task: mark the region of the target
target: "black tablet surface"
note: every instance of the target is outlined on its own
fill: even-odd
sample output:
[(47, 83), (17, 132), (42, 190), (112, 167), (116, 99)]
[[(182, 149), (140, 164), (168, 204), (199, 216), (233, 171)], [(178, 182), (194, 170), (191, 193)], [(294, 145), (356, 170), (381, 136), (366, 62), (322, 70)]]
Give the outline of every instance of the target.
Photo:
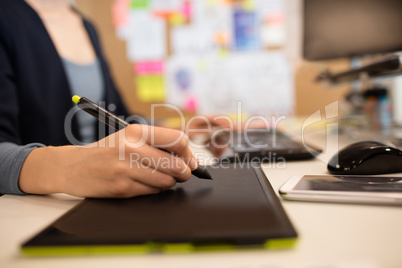
[(123, 199), (86, 199), (31, 239), (22, 245), (22, 252), (28, 255), (80, 254), (97, 253), (127, 253), (160, 251), (167, 252), (177, 252), (210, 249), (225, 249), (246, 246), (263, 246), (268, 247), (287, 246), (295, 240), (296, 234), (276, 195), (261, 169), (252, 167), (252, 163), (233, 163), (207, 167), (214, 180), (204, 180), (193, 177), (187, 182), (178, 184), (173, 188), (154, 195)]

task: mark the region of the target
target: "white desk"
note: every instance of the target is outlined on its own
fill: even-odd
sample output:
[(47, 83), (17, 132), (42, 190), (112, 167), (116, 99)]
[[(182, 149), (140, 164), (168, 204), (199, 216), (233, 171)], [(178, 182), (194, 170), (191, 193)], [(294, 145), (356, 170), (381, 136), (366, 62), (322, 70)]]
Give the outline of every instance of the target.
[[(236, 268), (302, 267), (402, 267), (402, 207), (315, 203), (283, 201), (283, 205), (299, 235), (298, 243), (295, 248), (286, 250), (260, 250), (179, 254), (168, 255), (162, 254), (106, 256), (31, 258), (21, 256), (19, 252), (21, 243), (38, 232), (78, 203), (80, 199), (64, 195), (46, 196), (15, 196), (5, 195), (0, 198), (0, 267), (128, 267), (153, 268), (170, 267), (178, 268), (182, 267), (191, 268), (211, 267)], [(326, 174), (326, 163), (318, 159), (310, 161), (294, 162), (287, 162), (285, 168), (264, 168), (265, 174), (276, 191), (290, 176), (308, 174)], [(325, 142), (321, 133), (314, 133), (308, 137), (315, 144), (325, 148)], [(323, 158), (330, 156), (338, 150), (331, 143), (327, 149), (327, 154), (323, 154)], [(340, 140), (340, 145), (344, 145), (345, 141)]]

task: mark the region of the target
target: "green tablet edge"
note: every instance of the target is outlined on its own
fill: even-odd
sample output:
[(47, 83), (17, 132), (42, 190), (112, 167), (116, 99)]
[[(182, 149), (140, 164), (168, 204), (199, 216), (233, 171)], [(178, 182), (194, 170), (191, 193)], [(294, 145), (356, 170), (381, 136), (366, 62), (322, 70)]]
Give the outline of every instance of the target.
[(141, 245), (106, 245), (66, 246), (40, 246), (31, 247), (27, 246), (21, 248), (21, 253), (25, 256), (63, 256), (86, 255), (113, 255), (136, 254), (145, 254), (155, 252), (160, 252), (169, 254), (182, 253), (187, 253), (213, 251), (226, 251), (250, 249), (288, 249), (294, 247), (297, 241), (297, 238), (285, 238), (283, 239), (271, 239), (262, 244), (254, 245), (215, 244), (203, 244), (201, 245), (189, 243), (161, 244), (155, 243), (149, 243)]

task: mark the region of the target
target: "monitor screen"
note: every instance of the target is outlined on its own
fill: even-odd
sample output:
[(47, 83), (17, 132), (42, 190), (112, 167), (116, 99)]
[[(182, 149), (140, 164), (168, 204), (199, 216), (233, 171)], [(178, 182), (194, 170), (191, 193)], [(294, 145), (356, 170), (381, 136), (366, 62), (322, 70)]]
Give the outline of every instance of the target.
[(334, 58), (355, 56), (378, 53), (384, 53), (402, 50), (402, 0), (396, 0), (304, 0), (304, 11), (303, 20), (304, 26), (303, 55), (306, 60), (318, 60)]

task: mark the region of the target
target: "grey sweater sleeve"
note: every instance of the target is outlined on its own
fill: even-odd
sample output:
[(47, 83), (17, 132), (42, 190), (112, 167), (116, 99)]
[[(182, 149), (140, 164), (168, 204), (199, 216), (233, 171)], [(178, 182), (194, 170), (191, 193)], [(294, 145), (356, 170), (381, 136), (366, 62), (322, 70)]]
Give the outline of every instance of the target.
[(20, 190), (18, 185), (19, 175), (23, 164), (26, 158), (31, 151), (36, 148), (40, 147), (44, 147), (45, 145), (38, 143), (33, 143), (23, 146), (17, 145), (13, 143), (7, 142), (1, 142), (0, 145), (0, 194), (21, 194), (19, 195), (26, 194)]

